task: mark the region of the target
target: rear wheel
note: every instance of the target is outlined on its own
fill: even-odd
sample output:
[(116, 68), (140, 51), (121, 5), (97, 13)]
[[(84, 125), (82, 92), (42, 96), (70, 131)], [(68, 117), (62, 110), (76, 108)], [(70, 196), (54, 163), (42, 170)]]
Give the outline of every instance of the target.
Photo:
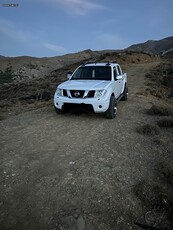
[(105, 117), (109, 119), (111, 119), (115, 118), (117, 111), (117, 105), (116, 100), (114, 96), (111, 96), (108, 110), (105, 112)]

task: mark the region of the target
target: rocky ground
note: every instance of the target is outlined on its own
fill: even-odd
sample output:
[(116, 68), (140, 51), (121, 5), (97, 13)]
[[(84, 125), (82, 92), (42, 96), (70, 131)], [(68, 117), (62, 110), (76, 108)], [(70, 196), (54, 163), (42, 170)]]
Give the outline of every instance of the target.
[[(76, 66), (72, 65), (53, 72), (49, 77), (40, 82), (35, 80), (26, 84), (22, 82), (18, 86), (13, 83), (1, 86), (0, 96), (1, 116), (0, 127), (1, 131), (0, 144), (1, 148), (0, 153), (1, 160), (0, 167), (0, 223), (1, 229), (13, 229), (86, 230), (109, 230), (116, 229), (120, 230), (139, 229), (173, 229), (172, 215), (173, 209), (173, 160), (172, 156), (173, 142), (173, 119), (172, 88), (170, 84), (172, 77), (172, 64), (161, 61), (158, 57), (144, 56), (133, 57), (129, 54), (129, 63), (121, 58), (122, 64), (128, 75), (129, 96), (128, 101), (121, 101), (118, 106), (118, 115), (114, 120), (108, 120), (98, 114), (73, 114), (57, 115), (54, 111), (51, 98), (57, 83), (64, 79), (67, 72)], [(115, 58), (114, 54), (100, 56), (100, 60)], [(39, 94), (40, 90), (45, 90), (47, 97)]]

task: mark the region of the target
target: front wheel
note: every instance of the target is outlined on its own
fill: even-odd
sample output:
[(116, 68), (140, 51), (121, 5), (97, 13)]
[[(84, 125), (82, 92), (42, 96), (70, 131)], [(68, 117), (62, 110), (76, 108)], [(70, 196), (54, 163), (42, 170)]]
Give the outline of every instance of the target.
[(116, 100), (114, 96), (111, 96), (108, 110), (105, 112), (105, 117), (109, 119), (111, 119), (115, 118), (117, 111), (117, 105)]
[(55, 112), (58, 114), (63, 114), (64, 112), (60, 109), (59, 109), (54, 106)]

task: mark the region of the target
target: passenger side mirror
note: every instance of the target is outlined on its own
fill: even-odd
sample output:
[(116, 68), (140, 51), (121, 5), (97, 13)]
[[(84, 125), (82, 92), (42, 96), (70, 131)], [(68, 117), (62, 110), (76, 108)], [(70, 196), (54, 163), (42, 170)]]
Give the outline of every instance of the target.
[(122, 75), (118, 75), (117, 77), (116, 75), (116, 80), (122, 80)]

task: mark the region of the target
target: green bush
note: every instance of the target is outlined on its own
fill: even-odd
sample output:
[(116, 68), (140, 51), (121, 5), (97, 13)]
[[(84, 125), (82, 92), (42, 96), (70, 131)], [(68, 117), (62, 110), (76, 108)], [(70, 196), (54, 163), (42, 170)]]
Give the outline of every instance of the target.
[(12, 82), (14, 75), (12, 68), (12, 66), (9, 66), (9, 68), (8, 66), (4, 72), (0, 70), (0, 84), (2, 84)]
[(28, 66), (27, 67), (31, 69), (38, 69), (38, 66), (34, 64), (30, 63), (26, 65)]

